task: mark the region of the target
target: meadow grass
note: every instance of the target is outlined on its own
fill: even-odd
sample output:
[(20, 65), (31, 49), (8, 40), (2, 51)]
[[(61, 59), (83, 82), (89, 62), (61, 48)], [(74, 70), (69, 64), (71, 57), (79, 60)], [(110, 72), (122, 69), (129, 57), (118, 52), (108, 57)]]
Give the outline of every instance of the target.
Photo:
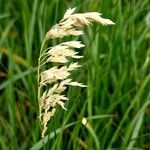
[[(150, 125), (150, 116), (149, 118), (150, 109), (149, 105), (150, 101), (150, 46), (150, 5), (148, 0), (113, 0), (109, 1), (103, 0), (74, 0), (70, 1), (64, 0), (45, 0), (41, 1), (37, 0), (6, 0), (8, 1), (0, 0), (0, 109), (0, 149), (5, 150), (9, 149), (14, 150), (23, 150), (30, 149), (34, 150), (43, 149), (47, 150), (78, 149), (117, 150), (146, 150), (150, 148)], [(96, 11), (102, 13), (105, 18), (109, 18), (114, 21), (117, 25), (105, 27), (94, 24), (92, 28), (88, 27), (85, 31), (86, 34), (79, 38), (87, 46), (80, 51), (81, 55), (86, 56), (79, 62), (83, 66), (71, 76), (76, 80), (89, 85), (85, 89), (73, 87), (69, 88), (66, 93), (69, 100), (67, 104), (67, 112), (59, 109), (49, 123), (49, 127), (45, 139), (45, 147), (41, 140), (40, 127), (38, 117), (37, 84), (37, 61), (42, 40), (45, 33), (57, 22), (61, 19), (68, 7), (76, 7), (78, 12)], [(53, 40), (49, 42), (50, 46), (62, 41)], [(82, 118), (87, 118), (87, 125), (82, 124)]]

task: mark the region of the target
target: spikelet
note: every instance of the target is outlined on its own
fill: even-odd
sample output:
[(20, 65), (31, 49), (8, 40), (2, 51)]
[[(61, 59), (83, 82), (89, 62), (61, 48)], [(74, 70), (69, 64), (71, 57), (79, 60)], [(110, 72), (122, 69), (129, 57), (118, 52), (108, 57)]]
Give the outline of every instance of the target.
[[(76, 49), (83, 48), (85, 45), (80, 42), (82, 41), (68, 41), (54, 46), (43, 51), (43, 46), (47, 40), (52, 39), (59, 38), (63, 38), (63, 37), (72, 35), (75, 36), (82, 35), (84, 31), (80, 30), (83, 26), (87, 25), (88, 26), (94, 22), (96, 22), (102, 25), (112, 25), (114, 24), (111, 20), (102, 18), (100, 13), (94, 12), (82, 13), (78, 13), (74, 14), (75, 8), (71, 9), (72, 8), (69, 8), (64, 15), (63, 19), (46, 33), (45, 37), (41, 50), (38, 62), (38, 88), (39, 110), (39, 117), (42, 128), (42, 138), (44, 138), (45, 133), (47, 129), (47, 125), (49, 121), (54, 115), (56, 111), (57, 105), (61, 106), (63, 110), (67, 110), (65, 107), (65, 102), (69, 99), (64, 95), (61, 93), (64, 92), (68, 86), (73, 86), (86, 87), (84, 84), (80, 83), (74, 81), (70, 78), (71, 72), (82, 66), (78, 64), (78, 62), (68, 64), (69, 62), (69, 57), (76, 59), (80, 59), (84, 56), (79, 56), (77, 51), (74, 50)], [(56, 65), (55, 66), (43, 71), (42, 66), (46, 63), (53, 63), (53, 61)], [(47, 90), (44, 89), (47, 89), (44, 87), (51, 87)]]

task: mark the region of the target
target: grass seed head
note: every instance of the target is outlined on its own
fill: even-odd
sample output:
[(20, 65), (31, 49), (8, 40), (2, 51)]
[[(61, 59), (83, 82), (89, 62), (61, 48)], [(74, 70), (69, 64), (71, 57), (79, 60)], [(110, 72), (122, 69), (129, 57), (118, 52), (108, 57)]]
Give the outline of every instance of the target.
[[(80, 42), (82, 41), (68, 41), (44, 50), (44, 55), (42, 52), (42, 56), (47, 55), (46, 59), (45, 61), (51, 63), (49, 62), (54, 62), (55, 66), (43, 71), (40, 71), (39, 88), (38, 86), (39, 92), (39, 106), (40, 114), (39, 116), (42, 127), (42, 138), (43, 138), (47, 129), (47, 125), (50, 119), (54, 116), (56, 111), (57, 105), (59, 105), (62, 109), (67, 110), (65, 107), (65, 101), (69, 99), (65, 96), (61, 94), (66, 90), (67, 86), (73, 86), (86, 87), (84, 84), (73, 81), (70, 77), (72, 71), (77, 70), (77, 69), (82, 66), (77, 63), (79, 62), (71, 63), (68, 65), (65, 64), (70, 62), (68, 58), (70, 57), (75, 59), (79, 59), (83, 57), (84, 56), (79, 56), (75, 49), (83, 48), (85, 45)], [(100, 13), (95, 12), (81, 13), (74, 13), (75, 9), (76, 8), (70, 9), (72, 8), (69, 8), (64, 15), (64, 16), (60, 22), (53, 27), (46, 33), (45, 40), (53, 39), (58, 38), (63, 38), (63, 37), (72, 35), (76, 36), (84, 34), (80, 27), (91, 25), (94, 21), (102, 25), (112, 25), (114, 24), (111, 20), (102, 18)], [(48, 90), (44, 90), (45, 88), (42, 89), (43, 86), (47, 86), (48, 85), (52, 86)], [(39, 60), (39, 64), (41, 64), (40, 59)], [(61, 68), (60, 66), (61, 63)]]

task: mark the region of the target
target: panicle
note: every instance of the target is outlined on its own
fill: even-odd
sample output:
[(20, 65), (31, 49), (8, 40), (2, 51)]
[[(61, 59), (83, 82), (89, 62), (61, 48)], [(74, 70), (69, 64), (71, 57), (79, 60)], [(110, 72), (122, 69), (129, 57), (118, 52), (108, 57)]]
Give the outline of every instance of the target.
[[(45, 60), (46, 63), (55, 63), (55, 66), (51, 67), (48, 69), (40, 71), (39, 85), (38, 90), (39, 88), (38, 94), (40, 95), (39, 98), (39, 117), (42, 127), (42, 138), (44, 138), (45, 133), (47, 129), (47, 125), (49, 121), (55, 114), (58, 104), (62, 109), (66, 110), (65, 103), (68, 99), (65, 95), (61, 94), (67, 89), (68, 86), (73, 86), (86, 87), (84, 84), (76, 82), (77, 81), (72, 81), (71, 76), (71, 72), (78, 69), (78, 68), (82, 66), (77, 63), (79, 62), (69, 62), (72, 60), (69, 58), (78, 59), (84, 57), (77, 54), (80, 54), (74, 49), (79, 49), (84, 47), (85, 45), (80, 42), (82, 41), (68, 41), (54, 46), (43, 51), (42, 55), (39, 58), (39, 64), (41, 64), (41, 60), (42, 62), (41, 57), (46, 56), (44, 60)], [(86, 25), (87, 26), (91, 25), (94, 21), (102, 25), (112, 25), (114, 24), (111, 20), (107, 19), (101, 17), (101, 14), (96, 12), (81, 13), (77, 13), (73, 14), (76, 8), (69, 8), (64, 15), (64, 16), (60, 22), (53, 27), (46, 33), (45, 38), (46, 41), (50, 39), (61, 38), (72, 35), (75, 36), (81, 35), (84, 33), (83, 32), (80, 28)]]

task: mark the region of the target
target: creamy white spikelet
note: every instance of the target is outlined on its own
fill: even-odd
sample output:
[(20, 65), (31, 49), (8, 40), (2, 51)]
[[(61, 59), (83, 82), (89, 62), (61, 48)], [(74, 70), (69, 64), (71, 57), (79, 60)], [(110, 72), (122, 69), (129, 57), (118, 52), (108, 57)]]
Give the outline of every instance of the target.
[(47, 60), (49, 62), (67, 63), (68, 61), (67, 57), (77, 58), (78, 59), (84, 57), (82, 56), (76, 55), (79, 53), (73, 50), (75, 48), (80, 48), (84, 47), (83, 43), (82, 45), (80, 41), (68, 41), (70, 42), (65, 42), (55, 46), (50, 49), (49, 49), (48, 53), (49, 57)]
[[(54, 66), (42, 71), (40, 71), (39, 88), (39, 92), (38, 92), (40, 96), (39, 99), (39, 117), (42, 127), (42, 137), (43, 139), (47, 130), (47, 125), (50, 119), (54, 116), (56, 111), (58, 107), (56, 106), (60, 106), (62, 109), (67, 110), (65, 106), (65, 102), (69, 100), (68, 99), (63, 93), (67, 88), (69, 86), (87, 87), (83, 84), (75, 81), (72, 81), (71, 76), (72, 71), (74, 71), (81, 67), (82, 66), (77, 63), (79, 62), (71, 62), (72, 58), (77, 60), (83, 57), (79, 55), (79, 52), (75, 49), (79, 49), (84, 47), (85, 45), (80, 42), (82, 41), (67, 41), (46, 49), (41, 53), (39, 61), (45, 61), (45, 62), (50, 64), (54, 63)], [(107, 19), (101, 17), (101, 14), (96, 12), (80, 13), (74, 13), (74, 12), (76, 8), (70, 9), (72, 8), (69, 8), (64, 15), (62, 19), (62, 20), (53, 27), (46, 33), (45, 40), (46, 41), (50, 39), (63, 38), (63, 37), (72, 35), (75, 36), (82, 35), (83, 33), (81, 27), (86, 26), (84, 25), (88, 26), (94, 22), (96, 22), (102, 25), (112, 25), (114, 24), (111, 20)], [(41, 62), (38, 63), (41, 64)]]
[(53, 38), (64, 38), (62, 37), (71, 35), (75, 36), (82, 35), (83, 33), (83, 31), (81, 31), (77, 28), (80, 27), (82, 27), (86, 25), (88, 26), (94, 22), (96, 22), (104, 26), (105, 25), (112, 25), (116, 24), (109, 19), (102, 18), (100, 13), (96, 12), (80, 13), (73, 14), (76, 8), (70, 9), (72, 8), (69, 8), (64, 15), (63, 19), (57, 24), (47, 32), (46, 36), (46, 40)]

